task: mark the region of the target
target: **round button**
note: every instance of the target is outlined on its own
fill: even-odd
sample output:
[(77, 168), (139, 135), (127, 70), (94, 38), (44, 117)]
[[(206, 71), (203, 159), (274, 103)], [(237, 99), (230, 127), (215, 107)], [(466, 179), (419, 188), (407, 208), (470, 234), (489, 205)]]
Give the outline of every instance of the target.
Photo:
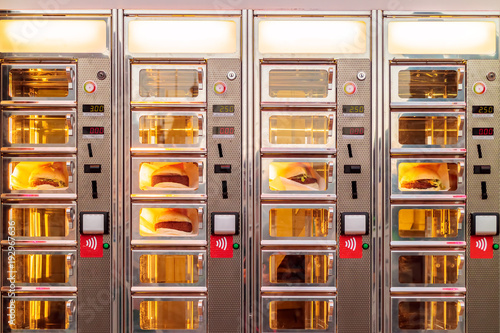
[(352, 82), (346, 82), (344, 85), (344, 92), (349, 95), (351, 95), (355, 93), (357, 89), (356, 85)]
[(365, 243), (362, 245), (362, 248), (366, 250), (367, 249), (369, 248), (369, 244)]
[(498, 250), (500, 248), (499, 244), (495, 243), (494, 245), (493, 243), (493, 248), (494, 250)]
[(233, 246), (234, 249), (239, 249), (240, 245), (238, 243), (234, 243)]
[(104, 243), (103, 246), (104, 249), (109, 249), (110, 246), (109, 243)]
[(214, 88), (214, 92), (218, 94), (222, 94), (226, 91), (227, 87), (225, 83), (220, 81), (219, 81), (215, 83)]
[(86, 81), (84, 84), (84, 91), (88, 93), (94, 93), (96, 90), (96, 83), (93, 81)]
[(357, 79), (361, 81), (365, 80), (366, 78), (366, 73), (364, 72), (358, 72), (357, 75)]
[(232, 81), (233, 80), (235, 80), (237, 76), (237, 74), (233, 71), (231, 71), (227, 73), (227, 78)]
[(482, 82), (477, 82), (473, 85), (473, 89), (474, 93), (479, 94), (483, 94), (486, 90), (486, 85)]

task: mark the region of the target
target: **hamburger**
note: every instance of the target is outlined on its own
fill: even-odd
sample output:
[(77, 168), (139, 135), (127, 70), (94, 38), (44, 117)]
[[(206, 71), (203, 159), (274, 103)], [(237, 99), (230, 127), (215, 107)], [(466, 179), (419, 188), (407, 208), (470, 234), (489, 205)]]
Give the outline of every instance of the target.
[(282, 177), (303, 185), (313, 186), (318, 184), (318, 180), (312, 176), (311, 172), (305, 167), (299, 164), (293, 164), (285, 169), (284, 169), (281, 175)]
[(160, 168), (153, 172), (151, 178), (151, 186), (155, 187), (174, 188), (180, 188), (189, 187), (189, 178), (186, 173), (181, 167), (173, 165), (167, 165)]
[(400, 187), (405, 189), (428, 190), (435, 190), (437, 191), (445, 189), (438, 173), (424, 166), (417, 166), (408, 170), (401, 178), (400, 183)]
[(176, 211), (169, 210), (164, 213), (158, 216), (157, 216), (155, 225), (154, 226), (156, 232), (160, 231), (175, 230), (190, 233), (193, 231), (192, 221), (185, 215)]
[(40, 166), (33, 170), (29, 177), (29, 186), (34, 188), (41, 189), (45, 189), (62, 188), (67, 187), (67, 176), (65, 172), (65, 168), (55, 164), (49, 165)]

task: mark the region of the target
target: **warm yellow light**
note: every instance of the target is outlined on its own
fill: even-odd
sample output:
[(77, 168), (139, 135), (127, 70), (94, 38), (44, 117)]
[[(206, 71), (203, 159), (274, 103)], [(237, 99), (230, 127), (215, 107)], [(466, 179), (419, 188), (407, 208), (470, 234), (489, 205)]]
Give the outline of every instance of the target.
[(390, 22), (388, 26), (388, 50), (390, 54), (476, 54), (493, 55), (496, 51), (496, 24), (492, 21), (478, 21), (474, 22), (470, 21), (419, 21), (405, 22), (399, 21), (397, 22)]
[(133, 53), (185, 53), (192, 54), (209, 53), (235, 53), (237, 50), (237, 27), (235, 21), (213, 20), (164, 20), (160, 21), (144, 20), (134, 20), (129, 23), (128, 46), (128, 52)]
[(258, 48), (260, 53), (265, 54), (288, 53), (345, 54), (361, 54), (367, 52), (367, 36), (366, 23), (362, 21), (353, 21), (343, 20), (332, 21), (304, 20), (284, 21), (281, 20), (277, 21), (261, 21), (259, 24), (258, 39), (259, 43)]
[(0, 53), (104, 53), (108, 51), (107, 44), (107, 29), (105, 20), (60, 20), (38, 19), (24, 19), (20, 20), (0, 20)]

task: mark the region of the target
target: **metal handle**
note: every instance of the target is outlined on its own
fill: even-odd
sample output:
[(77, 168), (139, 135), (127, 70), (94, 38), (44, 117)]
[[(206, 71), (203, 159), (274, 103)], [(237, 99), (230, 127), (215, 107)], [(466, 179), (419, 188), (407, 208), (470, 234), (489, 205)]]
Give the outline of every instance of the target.
[(199, 322), (203, 322), (203, 317), (204, 307), (203, 300), (199, 300), (198, 303), (198, 312)]
[(328, 70), (328, 90), (332, 90), (333, 88), (333, 78), (334, 68), (332, 67), (331, 66)]
[(71, 206), (70, 208), (66, 208), (66, 217), (68, 221), (68, 229), (73, 229), (75, 220), (75, 211)]
[(197, 263), (198, 269), (198, 274), (199, 276), (203, 275), (204, 260), (204, 256), (201, 252), (198, 256), (198, 265)]
[(328, 164), (328, 183), (332, 183), (333, 181), (334, 163), (331, 161), (329, 161)]
[(66, 302), (66, 311), (68, 316), (68, 320), (69, 322), (73, 322), (74, 318), (74, 313), (75, 315), (76, 308), (74, 300), (70, 300)]
[(459, 314), (458, 312), (459, 320), (460, 321), (462, 321), (462, 317), (465, 307), (465, 305), (463, 301), (461, 300), (458, 301), (460, 307)]
[(66, 256), (66, 263), (68, 267), (68, 275), (71, 276), (72, 276), (74, 272), (73, 273), (73, 268), (75, 264), (75, 258), (73, 254), (69, 254), (67, 255)]
[(203, 136), (203, 115), (199, 114), (198, 115), (198, 136)]
[(335, 120), (334, 115), (329, 115), (328, 130), (328, 136), (331, 137), (333, 136), (333, 132), (334, 120)]
[(73, 136), (74, 118), (72, 114), (68, 114), (67, 116), (66, 114), (66, 122), (68, 129), (68, 134), (69, 136)]
[(73, 68), (69, 67), (66, 67), (66, 74), (68, 81), (68, 88), (69, 90), (73, 90), (73, 87), (74, 75), (75, 77)]
[(333, 321), (334, 307), (334, 302), (333, 300), (329, 300), (328, 305), (328, 321), (331, 322)]
[(203, 229), (203, 214), (204, 216), (203, 208), (198, 208), (198, 215), (199, 229)]
[(458, 209), (460, 213), (460, 217), (458, 221), (458, 228), (459, 230), (463, 228), (464, 213), (465, 213), (463, 208), (460, 208)]
[(465, 169), (464, 168), (464, 163), (462, 162), (459, 163), (460, 168), (457, 181), (460, 184), (464, 183), (463, 182), (463, 174)]
[(459, 254), (458, 257), (460, 261), (459, 266), (458, 264), (458, 269), (461, 270), (462, 270), (465, 262), (465, 259), (463, 255), (461, 254)]
[(462, 137), (463, 135), (463, 127), (465, 123), (464, 118), (463, 116), (459, 116), (458, 118), (460, 119), (460, 124), (458, 132), (458, 137)]
[(333, 229), (334, 213), (334, 208), (332, 207), (331, 206), (328, 210), (328, 229)]
[(463, 88), (464, 72), (464, 70), (460, 68), (457, 70), (458, 82), (458, 90), (462, 90)]
[(197, 70), (198, 74), (198, 88), (199, 90), (203, 90), (203, 68), (199, 67)]
[(199, 161), (201, 162), (198, 162), (199, 179), (199, 183), (202, 184), (204, 182), (203, 175), (203, 162)]
[(331, 276), (333, 275), (334, 259), (335, 259), (334, 254), (330, 253), (328, 256), (328, 275)]
[(72, 183), (73, 181), (74, 166), (74, 162), (73, 161), (70, 161), (66, 162), (67, 172), (68, 170), (68, 182)]

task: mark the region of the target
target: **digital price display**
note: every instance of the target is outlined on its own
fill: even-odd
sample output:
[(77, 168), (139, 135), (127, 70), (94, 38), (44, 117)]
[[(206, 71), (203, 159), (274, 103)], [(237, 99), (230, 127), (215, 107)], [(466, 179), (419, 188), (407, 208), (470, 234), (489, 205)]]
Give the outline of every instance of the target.
[(216, 126), (214, 127), (213, 128), (213, 133), (212, 131), (213, 136), (235, 137), (234, 136), (234, 132), (235, 134), (234, 127), (224, 126)]
[(364, 105), (343, 105), (342, 109), (343, 113), (350, 114), (364, 114)]
[(213, 105), (213, 113), (216, 114), (234, 114), (235, 110), (235, 106), (233, 105)]
[(356, 136), (360, 136), (364, 135), (364, 127), (343, 127), (342, 130), (342, 135)]
[(82, 110), (84, 113), (91, 114), (101, 115), (103, 114), (105, 109), (103, 104), (83, 104), (82, 106)]
[(91, 138), (103, 138), (104, 134), (104, 127), (93, 126), (89, 126), (87, 127), (83, 127), (82, 129), (82, 133), (84, 137)]
[(475, 136), (493, 136), (494, 134), (494, 128), (484, 128), (481, 127), (477, 128), (472, 128), (472, 135)]
[(493, 114), (494, 112), (494, 106), (490, 105), (486, 106), (473, 105), (472, 108), (472, 113), (475, 114)]

